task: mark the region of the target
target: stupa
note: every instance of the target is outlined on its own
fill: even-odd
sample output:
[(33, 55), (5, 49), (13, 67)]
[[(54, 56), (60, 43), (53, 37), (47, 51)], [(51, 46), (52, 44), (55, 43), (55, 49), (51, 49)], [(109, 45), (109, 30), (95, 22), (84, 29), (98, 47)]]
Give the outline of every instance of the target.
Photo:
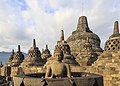
[(56, 54), (57, 52), (58, 54), (59, 50), (62, 50), (64, 55), (63, 62), (64, 62), (71, 65), (75, 66), (79, 65), (78, 64), (75, 59), (73, 55), (71, 53), (70, 47), (69, 46), (65, 40), (64, 39), (64, 32), (65, 31), (61, 30), (61, 34), (60, 41), (57, 41), (57, 45), (55, 45), (54, 53), (52, 57), (48, 59), (47, 63), (46, 63), (47, 65), (50, 61), (50, 64), (52, 60), (57, 59), (53, 57), (57, 57), (55, 56)]
[(44, 50), (42, 50), (41, 57), (45, 62), (46, 62), (49, 57), (50, 59), (51, 55), (49, 48), (48, 50), (48, 45), (46, 45), (46, 49)]
[(52, 64), (51, 62), (48, 66), (47, 64), (47, 69), (45, 73), (36, 73), (24, 74), (13, 77), (14, 85), (15, 86), (40, 86), (38, 85), (43, 86), (103, 86), (103, 77), (100, 75), (87, 73), (83, 72), (85, 73), (77, 72), (71, 72), (71, 68), (70, 65), (62, 61), (64, 57), (63, 51), (59, 48), (59, 50), (54, 54), (56, 55), (54, 55), (56, 59), (55, 58)]
[(96, 73), (100, 74), (104, 76), (104, 82), (105, 86), (119, 86), (120, 84), (120, 80), (119, 82), (120, 78), (120, 66), (119, 68), (120, 62), (120, 47), (119, 49), (120, 45), (120, 36), (118, 24), (118, 21), (115, 21), (114, 25), (114, 29), (113, 33), (106, 42), (105, 45), (105, 51), (99, 56), (97, 61), (94, 63), (90, 71), (92, 72), (93, 70), (95, 74)]
[(2, 61), (0, 61), (0, 68), (3, 67)]
[(13, 58), (14, 58), (15, 52), (14, 54), (14, 49), (13, 49), (11, 54), (8, 59), (8, 62), (6, 64), (11, 66)]
[(105, 46), (105, 51), (116, 51), (120, 49), (120, 44), (119, 46), (120, 40), (120, 36), (119, 29), (118, 22), (117, 20), (114, 24), (114, 29), (113, 34), (108, 38), (110, 39), (106, 41)]
[[(88, 25), (87, 18), (86, 16), (81, 16), (78, 21), (77, 30), (72, 32), (72, 35), (69, 37), (68, 37), (67, 41), (70, 46), (72, 54), (74, 55), (77, 60), (77, 61), (79, 64), (85, 66), (83, 65), (87, 65), (87, 61), (86, 63), (81, 62), (89, 59), (90, 59), (92, 54), (94, 53), (95, 55), (94, 55), (95, 57), (92, 57), (96, 59), (96, 57), (97, 56), (101, 54), (103, 51), (101, 47), (100, 46), (100, 39), (96, 34), (91, 31)], [(92, 64), (94, 62), (93, 60)], [(86, 40), (88, 39), (89, 41)], [(81, 64), (82, 63), (84, 64)]]
[(92, 50), (92, 45), (89, 41), (89, 38), (87, 37), (83, 47), (84, 47), (81, 51), (77, 56), (76, 61), (82, 66), (90, 66), (96, 61), (98, 56), (97, 53)]
[(43, 66), (43, 62), (41, 57), (41, 53), (38, 47), (36, 47), (36, 43), (34, 38), (33, 41), (33, 45), (29, 50), (27, 56), (23, 62), (22, 61), (21, 67), (28, 67), (39, 66)]
[(24, 58), (24, 56), (20, 49), (20, 45), (18, 45), (18, 51), (14, 54), (11, 66), (13, 67), (17, 67), (23, 62)]

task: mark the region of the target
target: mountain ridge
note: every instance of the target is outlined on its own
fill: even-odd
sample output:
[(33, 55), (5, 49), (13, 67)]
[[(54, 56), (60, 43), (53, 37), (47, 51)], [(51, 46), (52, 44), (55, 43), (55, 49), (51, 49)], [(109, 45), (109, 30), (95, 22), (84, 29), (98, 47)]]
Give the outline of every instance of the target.
[[(2, 51), (1, 53), (0, 51), (0, 62), (1, 60), (4, 65), (8, 60), (8, 59), (12, 52), (6, 52)], [(26, 57), (27, 54), (23, 52), (24, 56)]]

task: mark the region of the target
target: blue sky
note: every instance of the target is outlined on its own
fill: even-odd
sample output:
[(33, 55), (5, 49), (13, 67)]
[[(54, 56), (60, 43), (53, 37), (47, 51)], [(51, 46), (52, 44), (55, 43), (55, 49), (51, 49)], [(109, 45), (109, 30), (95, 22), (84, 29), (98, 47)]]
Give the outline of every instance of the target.
[[(0, 51), (11, 51), (11, 49), (17, 49), (17, 45), (20, 44), (23, 51), (26, 52), (31, 47), (32, 39), (35, 38), (37, 42), (37, 46), (42, 50), (45, 46), (45, 44), (48, 44), (50, 49), (53, 50), (57, 40), (59, 40), (60, 32), (62, 28), (65, 32), (65, 37), (67, 40), (68, 36), (70, 36), (72, 31), (76, 30), (78, 18), (82, 15), (83, 15), (87, 16), (90, 29), (100, 37), (101, 41), (101, 47), (104, 47), (105, 42), (112, 33), (113, 31), (113, 24), (116, 20), (120, 21), (120, 0), (0, 0), (0, 38), (1, 36), (0, 45)], [(83, 3), (83, 14), (82, 11), (82, 1)]]

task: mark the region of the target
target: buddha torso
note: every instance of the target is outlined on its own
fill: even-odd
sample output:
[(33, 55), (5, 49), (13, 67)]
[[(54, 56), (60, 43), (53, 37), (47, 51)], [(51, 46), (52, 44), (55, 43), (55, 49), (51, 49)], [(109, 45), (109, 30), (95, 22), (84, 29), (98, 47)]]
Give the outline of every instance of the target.
[(67, 76), (67, 72), (66, 65), (64, 63), (56, 61), (57, 62), (55, 62), (52, 64), (51, 65), (52, 75), (50, 76), (54, 78), (55, 77), (66, 77)]

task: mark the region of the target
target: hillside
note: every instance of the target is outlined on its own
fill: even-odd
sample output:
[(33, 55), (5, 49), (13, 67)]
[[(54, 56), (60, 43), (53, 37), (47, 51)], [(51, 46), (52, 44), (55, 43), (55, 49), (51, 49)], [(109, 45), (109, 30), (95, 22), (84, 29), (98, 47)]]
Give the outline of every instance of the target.
[[(4, 65), (8, 60), (9, 55), (10, 57), (11, 52), (0, 52), (0, 61), (1, 59)], [(26, 53), (24, 53), (25, 58), (26, 57)]]

